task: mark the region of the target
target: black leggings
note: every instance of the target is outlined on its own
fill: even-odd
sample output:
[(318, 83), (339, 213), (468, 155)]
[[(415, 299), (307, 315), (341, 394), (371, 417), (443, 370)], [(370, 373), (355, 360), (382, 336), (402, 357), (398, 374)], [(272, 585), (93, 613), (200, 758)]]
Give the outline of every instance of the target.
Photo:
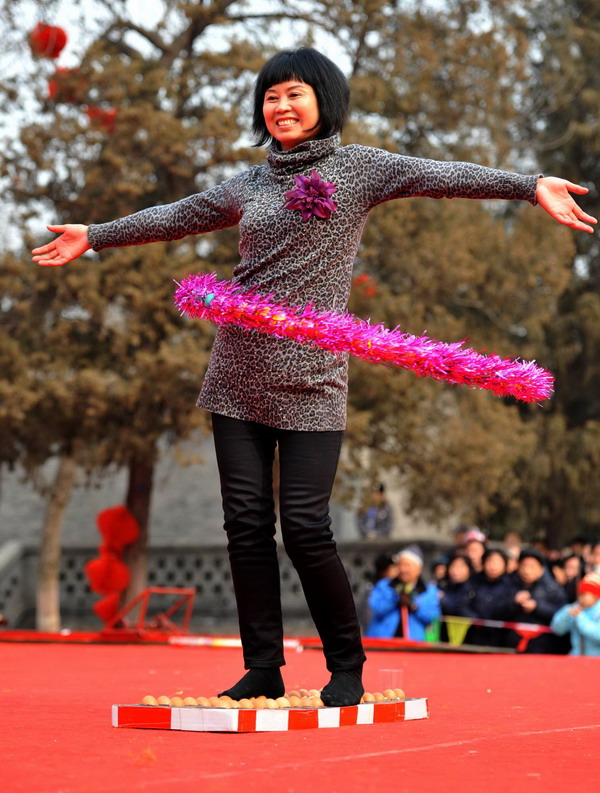
[(298, 573), (311, 614), (322, 641), (328, 670), (332, 672), (359, 667), (365, 659), (353, 595), (330, 528), (329, 501), (337, 467), (343, 434), (337, 431), (323, 432), (288, 431), (214, 414), (212, 418), (216, 454), (219, 469), (229, 556), (237, 605), (245, 668), (282, 666), (284, 662), (279, 570), (275, 538), (275, 520), (272, 475), (275, 447), (279, 447), (280, 475), (279, 503), (282, 538), (287, 553)]

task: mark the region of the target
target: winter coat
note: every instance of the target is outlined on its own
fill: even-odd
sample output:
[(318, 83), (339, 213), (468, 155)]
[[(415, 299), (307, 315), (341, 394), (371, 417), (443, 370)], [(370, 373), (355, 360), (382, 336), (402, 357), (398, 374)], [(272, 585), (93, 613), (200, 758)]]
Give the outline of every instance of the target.
[[(500, 619), (521, 623), (545, 625), (549, 626), (553, 616), (566, 602), (566, 596), (564, 590), (546, 570), (532, 585), (525, 585), (516, 572), (511, 575), (505, 600), (499, 605), (498, 615)], [(543, 634), (537, 638), (530, 640), (526, 649), (525, 653), (555, 653), (560, 652), (560, 642), (551, 634)], [(525, 611), (514, 599), (518, 591), (528, 591), (532, 599), (536, 601), (536, 608), (531, 612)], [(516, 632), (512, 632), (508, 637), (507, 641), (509, 646), (517, 647), (520, 639)]]
[[(369, 606), (373, 615), (366, 632), (367, 637), (391, 638), (398, 634), (400, 622), (399, 590), (401, 586), (397, 579), (391, 579), (384, 578), (377, 582), (371, 591), (369, 599)], [(409, 610), (408, 623), (410, 639), (420, 641), (425, 640), (425, 629), (429, 624), (440, 616), (439, 591), (436, 585), (432, 583), (426, 585), (420, 581), (412, 592), (415, 611)]]
[(581, 611), (578, 615), (574, 616), (569, 611), (578, 604), (571, 603), (564, 606), (554, 614), (551, 623), (552, 629), (559, 635), (563, 635), (570, 631), (571, 641), (571, 655), (582, 656), (600, 656), (600, 598), (594, 605)]
[[(502, 610), (506, 604), (510, 582), (510, 577), (506, 574), (491, 580), (483, 571), (473, 576), (472, 582), (475, 592), (473, 606), (476, 618), (488, 620), (502, 620)], [(480, 646), (491, 647), (506, 647), (506, 630), (501, 628), (481, 626), (472, 626), (468, 635), (468, 643)]]
[(465, 582), (455, 583), (451, 581), (447, 581), (443, 587), (440, 602), (441, 610), (444, 615), (467, 617), (475, 617), (476, 613), (474, 609), (475, 591), (471, 578)]

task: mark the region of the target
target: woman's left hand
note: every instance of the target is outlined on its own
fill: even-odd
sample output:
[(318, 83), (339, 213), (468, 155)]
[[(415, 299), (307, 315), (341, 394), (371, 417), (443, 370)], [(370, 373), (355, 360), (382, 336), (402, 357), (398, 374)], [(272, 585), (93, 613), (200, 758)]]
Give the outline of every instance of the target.
[(571, 192), (582, 195), (589, 192), (587, 188), (556, 177), (541, 177), (538, 181), (536, 193), (536, 200), (541, 207), (557, 221), (574, 229), (591, 233), (595, 230), (590, 224), (595, 224), (597, 219), (583, 211), (571, 196)]

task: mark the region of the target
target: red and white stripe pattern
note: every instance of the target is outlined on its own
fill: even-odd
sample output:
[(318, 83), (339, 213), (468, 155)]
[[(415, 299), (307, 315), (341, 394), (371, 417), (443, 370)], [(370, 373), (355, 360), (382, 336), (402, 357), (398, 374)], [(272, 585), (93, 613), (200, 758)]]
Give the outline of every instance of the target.
[(120, 727), (209, 732), (264, 732), (366, 725), (423, 719), (428, 717), (427, 698), (414, 698), (389, 702), (359, 704), (354, 706), (323, 708), (255, 709), (236, 709), (134, 705), (112, 705), (112, 726)]

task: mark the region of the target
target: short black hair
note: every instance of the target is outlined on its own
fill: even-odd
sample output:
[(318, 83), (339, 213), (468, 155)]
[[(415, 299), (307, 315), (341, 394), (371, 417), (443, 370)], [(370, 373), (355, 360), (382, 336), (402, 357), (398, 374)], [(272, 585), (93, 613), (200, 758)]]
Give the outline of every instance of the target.
[(267, 90), (275, 85), (296, 79), (311, 86), (315, 92), (319, 108), (319, 118), (320, 128), (317, 138), (325, 138), (342, 131), (348, 115), (350, 92), (349, 84), (341, 70), (327, 57), (313, 48), (303, 47), (293, 50), (285, 50), (278, 53), (265, 63), (256, 78), (254, 93), (254, 108), (252, 129), (257, 140), (256, 147), (274, 141), (267, 129), (263, 113), (264, 96)]
[(447, 564), (447, 571), (456, 560), (460, 560), (464, 561), (472, 574), (474, 570), (472, 560), (466, 554), (459, 552), (451, 554), (449, 558)]
[(506, 568), (508, 564), (508, 557), (506, 553), (501, 548), (495, 547), (487, 548), (482, 556), (482, 564), (484, 564), (491, 556), (495, 554), (499, 555), (502, 559)]

